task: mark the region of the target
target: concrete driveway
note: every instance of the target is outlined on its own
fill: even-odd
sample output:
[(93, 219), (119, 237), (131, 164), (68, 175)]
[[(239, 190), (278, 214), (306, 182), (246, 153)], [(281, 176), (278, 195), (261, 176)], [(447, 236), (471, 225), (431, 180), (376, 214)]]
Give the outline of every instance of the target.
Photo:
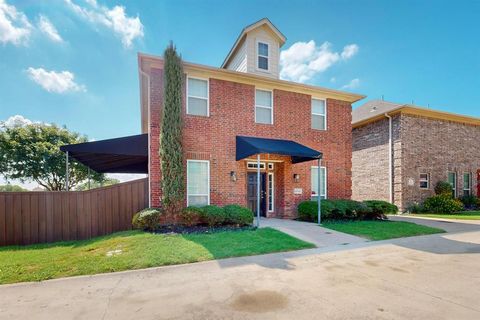
[(454, 233), (441, 234), (378, 242), (356, 243), (293, 252), (223, 260), (102, 275), (48, 281), (39, 283), (0, 286), (0, 319), (244, 319), (480, 319), (480, 226), (473, 230), (461, 231), (461, 224)]

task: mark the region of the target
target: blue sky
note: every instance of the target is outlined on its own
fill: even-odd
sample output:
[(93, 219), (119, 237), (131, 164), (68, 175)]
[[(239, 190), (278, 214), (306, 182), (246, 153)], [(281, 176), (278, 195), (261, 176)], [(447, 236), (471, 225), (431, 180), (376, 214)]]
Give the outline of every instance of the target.
[[(172, 39), (185, 60), (215, 66), (220, 65), (243, 27), (263, 17), (268, 17), (288, 38), (282, 50), (290, 50), (290, 59), (285, 59), (283, 66), (295, 71), (307, 70), (308, 76), (304, 82), (336, 89), (342, 88), (367, 95), (366, 101), (384, 96), (386, 100), (402, 103), (412, 102), (437, 109), (480, 117), (480, 44), (478, 40), (480, 8), (480, 1), (213, 1), (53, 0), (49, 1), (25, 0), (0, 0), (0, 121), (19, 114), (30, 121), (55, 122), (96, 140), (139, 133), (140, 127), (137, 52), (160, 55)], [(309, 51), (302, 61), (291, 56)], [(299, 79), (293, 72), (283, 72), (284, 76)], [(310, 64), (319, 57), (320, 65)]]

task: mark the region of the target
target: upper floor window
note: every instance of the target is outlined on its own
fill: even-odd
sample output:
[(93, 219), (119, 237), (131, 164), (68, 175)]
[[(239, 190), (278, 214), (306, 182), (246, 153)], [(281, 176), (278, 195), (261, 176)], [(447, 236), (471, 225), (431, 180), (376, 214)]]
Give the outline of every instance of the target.
[(204, 79), (192, 78), (189, 77), (187, 81), (187, 114), (202, 116), (209, 116), (209, 103), (208, 80)]
[(470, 196), (471, 194), (471, 184), (472, 186), (471, 179), (472, 181), (471, 177), (472, 177), (471, 173), (464, 173), (463, 186), (463, 195), (466, 196)]
[(256, 89), (255, 94), (255, 122), (265, 124), (273, 124), (273, 109), (272, 92), (263, 90)]
[(269, 71), (269, 45), (266, 43), (262, 42), (258, 42), (257, 45), (257, 65), (258, 69)]
[(448, 172), (448, 182), (451, 184), (453, 193), (453, 197), (456, 197), (457, 195), (457, 176), (456, 172)]
[(429, 189), (429, 184), (430, 186), (429, 179), (429, 174), (427, 173), (421, 173), (420, 176), (419, 182), (420, 186), (420, 189)]
[(312, 129), (321, 130), (326, 130), (327, 125), (326, 116), (326, 100), (316, 99), (312, 99), (311, 104), (311, 127)]

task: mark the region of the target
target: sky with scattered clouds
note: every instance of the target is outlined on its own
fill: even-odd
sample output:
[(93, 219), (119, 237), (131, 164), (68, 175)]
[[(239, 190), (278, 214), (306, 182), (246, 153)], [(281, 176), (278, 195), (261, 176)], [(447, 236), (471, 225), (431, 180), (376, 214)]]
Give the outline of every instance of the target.
[(368, 100), (384, 97), (388, 101), (416, 104), (480, 117), (480, 109), (477, 105), (480, 98), (480, 42), (476, 41), (479, 31), (480, 1), (412, 0), (399, 1), (349, 0), (302, 1), (272, 0), (199, 1), (193, 0), (151, 1), (143, 0), (0, 0), (0, 121), (24, 121), (58, 123), (96, 140), (140, 133), (140, 126), (137, 52), (160, 55), (171, 39), (186, 61), (219, 67), (242, 28), (266, 16), (288, 37), (280, 55), (281, 75), (283, 79), (365, 94)]

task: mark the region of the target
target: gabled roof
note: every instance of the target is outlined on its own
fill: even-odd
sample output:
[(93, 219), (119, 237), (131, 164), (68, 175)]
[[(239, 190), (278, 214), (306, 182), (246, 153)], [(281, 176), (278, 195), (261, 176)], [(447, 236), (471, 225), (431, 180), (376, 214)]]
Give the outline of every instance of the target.
[(286, 42), (286, 38), (271, 21), (267, 18), (263, 18), (258, 21), (247, 26), (243, 29), (228, 54), (221, 66), (221, 68), (225, 68), (231, 57), (235, 51), (237, 47), (243, 40), (247, 33), (264, 25), (268, 26), (272, 33), (278, 37), (280, 47)]
[(352, 123), (356, 124), (355, 123), (379, 116), (394, 110), (402, 106), (401, 104), (394, 103), (381, 100), (371, 100), (356, 108), (352, 110)]
[(480, 118), (464, 115), (441, 111), (409, 104), (400, 104), (379, 100), (373, 100), (367, 102), (359, 107), (354, 109), (352, 112), (352, 126), (355, 128), (385, 118), (385, 114), (392, 115), (400, 113), (434, 119), (449, 121), (466, 124), (480, 126)]

